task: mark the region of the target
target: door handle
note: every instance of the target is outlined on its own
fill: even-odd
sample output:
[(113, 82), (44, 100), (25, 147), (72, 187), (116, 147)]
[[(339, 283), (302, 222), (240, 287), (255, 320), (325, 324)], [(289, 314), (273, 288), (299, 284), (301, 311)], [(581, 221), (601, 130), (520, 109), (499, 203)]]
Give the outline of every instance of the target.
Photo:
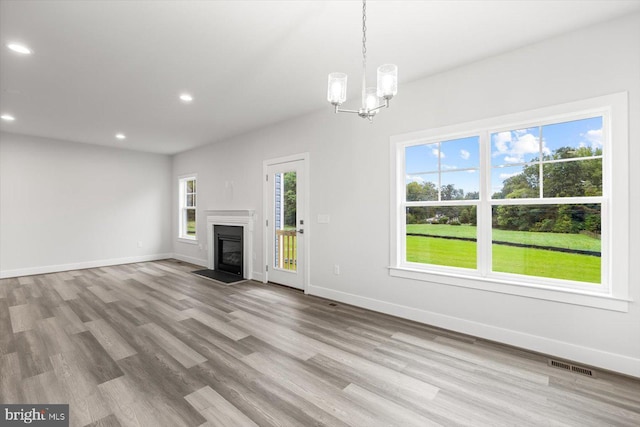
[(304, 234), (304, 229), (300, 229), (296, 230), (298, 232), (296, 233), (303, 234)]

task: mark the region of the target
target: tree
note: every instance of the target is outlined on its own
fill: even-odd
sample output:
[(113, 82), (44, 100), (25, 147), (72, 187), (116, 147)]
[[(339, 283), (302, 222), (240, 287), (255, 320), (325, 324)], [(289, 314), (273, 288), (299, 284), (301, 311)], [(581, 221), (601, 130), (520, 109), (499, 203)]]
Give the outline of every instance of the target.
[(284, 216), (284, 227), (296, 227), (296, 216), (297, 194), (296, 186), (297, 186), (296, 172), (286, 172), (284, 175), (284, 207), (285, 211)]
[(459, 223), (465, 224), (476, 225), (477, 219), (477, 210), (476, 206), (470, 206), (461, 208), (458, 217)]
[(430, 182), (425, 182), (421, 184), (417, 182), (411, 182), (407, 184), (407, 201), (432, 201), (438, 199), (438, 192), (436, 187), (434, 183)]
[(441, 200), (459, 200), (464, 199), (464, 189), (456, 189), (454, 184), (448, 184), (441, 187)]
[(436, 216), (436, 207), (408, 207), (406, 211), (407, 224), (423, 224), (427, 223), (427, 220)]
[(501, 191), (494, 194), (492, 198), (498, 198), (502, 199), (509, 198), (521, 198), (538, 197), (539, 193), (539, 181), (538, 166), (536, 165), (523, 166), (523, 173), (508, 178), (503, 181), (503, 187)]
[[(562, 160), (557, 162), (543, 164), (544, 197), (581, 197), (602, 195), (602, 160), (588, 158), (602, 154), (601, 149), (593, 149), (589, 147), (560, 147), (551, 154), (545, 155), (544, 160)], [(550, 231), (560, 233), (576, 233), (585, 230), (595, 233), (600, 233), (600, 205), (557, 205), (529, 206), (500, 206), (495, 210), (494, 226), (505, 229), (527, 231)], [(502, 190), (494, 194), (494, 198), (510, 199), (515, 198), (537, 198), (539, 194), (539, 164), (532, 164), (523, 167), (522, 173), (504, 180)], [(568, 159), (580, 158), (574, 161)]]

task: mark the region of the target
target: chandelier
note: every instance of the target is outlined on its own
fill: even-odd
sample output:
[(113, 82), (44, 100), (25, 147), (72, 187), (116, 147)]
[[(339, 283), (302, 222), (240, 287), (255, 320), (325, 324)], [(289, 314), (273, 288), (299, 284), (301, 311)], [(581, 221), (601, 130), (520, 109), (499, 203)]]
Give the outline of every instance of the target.
[(328, 74), (328, 84), (327, 99), (334, 107), (336, 113), (340, 112), (355, 113), (361, 118), (365, 118), (372, 122), (372, 119), (381, 108), (388, 108), (390, 99), (397, 94), (397, 66), (393, 64), (384, 64), (377, 68), (377, 87), (366, 87), (366, 0), (363, 0), (362, 15), (362, 94), (361, 108), (357, 110), (341, 109), (340, 105), (346, 101), (347, 83), (347, 74), (337, 72)]

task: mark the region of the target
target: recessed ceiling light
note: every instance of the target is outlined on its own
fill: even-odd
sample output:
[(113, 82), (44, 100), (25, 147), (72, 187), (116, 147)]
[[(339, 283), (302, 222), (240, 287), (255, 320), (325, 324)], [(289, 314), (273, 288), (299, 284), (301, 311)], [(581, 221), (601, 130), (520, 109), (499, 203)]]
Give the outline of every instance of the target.
[(15, 43), (10, 43), (6, 46), (11, 50), (18, 53), (28, 55), (32, 53), (32, 50), (26, 46), (21, 44)]
[(187, 93), (182, 93), (179, 98), (184, 102), (189, 102), (193, 101), (193, 96)]
[(117, 139), (122, 140), (126, 139), (126, 136), (125, 135), (121, 133), (117, 133), (115, 136)]
[(4, 114), (0, 116), (1, 119), (7, 121), (14, 121), (15, 119), (16, 118), (11, 115), (7, 114)]

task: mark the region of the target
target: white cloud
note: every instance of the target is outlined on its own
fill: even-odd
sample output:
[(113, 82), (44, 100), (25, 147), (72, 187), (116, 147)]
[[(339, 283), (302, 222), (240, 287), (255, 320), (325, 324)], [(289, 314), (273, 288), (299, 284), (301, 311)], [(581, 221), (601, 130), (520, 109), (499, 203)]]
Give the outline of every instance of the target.
[(500, 155), (498, 154), (503, 153), (508, 151), (507, 143), (511, 141), (511, 136), (510, 132), (499, 132), (501, 133), (494, 134), (493, 138), (495, 147), (497, 152), (494, 152), (494, 156)]
[(446, 157), (444, 153), (444, 152), (438, 150), (438, 148), (434, 148), (432, 150), (432, 154), (436, 157), (438, 157), (439, 154), (441, 159)]
[[(584, 134), (580, 135), (585, 138), (587, 142), (593, 149), (602, 148), (602, 128), (598, 129), (589, 130)], [(585, 146), (587, 145), (581, 142), (581, 146)]]
[(462, 149), (460, 151), (460, 157), (465, 160), (468, 160), (470, 157), (470, 152), (466, 150)]
[(413, 175), (406, 175), (406, 182), (408, 183), (412, 182), (416, 182), (420, 184), (424, 184), (425, 180), (422, 177)]
[(499, 176), (501, 180), (505, 180), (507, 179), (521, 174), (523, 172), (516, 172), (512, 173), (501, 173)]
[[(494, 152), (491, 154), (495, 157), (504, 156), (504, 162), (509, 163), (520, 163), (525, 161), (525, 155), (534, 155), (540, 152), (539, 138), (536, 136), (523, 130), (518, 130), (511, 132), (507, 131), (498, 133), (493, 135)], [(545, 146), (544, 141), (542, 150), (545, 155), (550, 154), (550, 150)]]

